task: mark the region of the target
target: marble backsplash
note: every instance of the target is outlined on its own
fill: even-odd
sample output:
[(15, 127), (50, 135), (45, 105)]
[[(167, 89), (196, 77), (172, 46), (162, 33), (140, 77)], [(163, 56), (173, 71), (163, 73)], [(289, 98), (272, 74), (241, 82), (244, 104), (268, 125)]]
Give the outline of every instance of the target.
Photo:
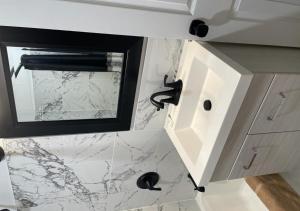
[(166, 73), (169, 77), (168, 78), (169, 81), (173, 81), (176, 75), (179, 63), (179, 59), (181, 55), (183, 42), (182, 40), (163, 40), (149, 39), (146, 53), (139, 95), (137, 107), (134, 124), (134, 129), (138, 130), (149, 129), (158, 129), (163, 127), (164, 121), (167, 114), (167, 105), (165, 109), (164, 109), (157, 112), (155, 107), (151, 104), (149, 99), (152, 94), (159, 91), (164, 90), (163, 85), (163, 80)]
[[(155, 107), (151, 105), (149, 98), (152, 93), (158, 91), (162, 88), (163, 75), (168, 74), (172, 78), (176, 73), (182, 45), (182, 41), (174, 40), (161, 40), (149, 39), (139, 93), (133, 129), (131, 131), (107, 133), (85, 134), (75, 135), (10, 139), (2, 140), (7, 156), (8, 165), (15, 197), (19, 210), (24, 211), (28, 210), (33, 211), (38, 210), (49, 211), (55, 210), (74, 211), (81, 210), (104, 211), (123, 210), (182, 200), (193, 199), (195, 194), (193, 186), (187, 177), (188, 172), (163, 128), (164, 121), (166, 114), (166, 109), (156, 112)], [(150, 171), (159, 172), (160, 180), (157, 186), (162, 188), (162, 191), (150, 191), (137, 188), (136, 181), (139, 176)]]

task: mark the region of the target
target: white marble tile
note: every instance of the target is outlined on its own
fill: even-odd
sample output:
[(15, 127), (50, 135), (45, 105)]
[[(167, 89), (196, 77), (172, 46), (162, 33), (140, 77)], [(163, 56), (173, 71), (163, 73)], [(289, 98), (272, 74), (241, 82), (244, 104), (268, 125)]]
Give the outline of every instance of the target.
[[(193, 198), (195, 195), (192, 184), (188, 180), (187, 175), (188, 173), (181, 160), (178, 154), (173, 146), (164, 130), (148, 130), (144, 131), (135, 131), (119, 133), (117, 137), (114, 155), (113, 166), (110, 189), (110, 194), (114, 194), (117, 199), (113, 200), (119, 209), (126, 209), (138, 207), (140, 201), (142, 201), (141, 205), (147, 206), (159, 203)], [(152, 191), (139, 189), (136, 184), (137, 179), (143, 174), (152, 171), (157, 172), (160, 176), (160, 180), (156, 187), (162, 187), (162, 191)], [(132, 204), (126, 197), (134, 199)]]
[[(190, 199), (194, 197), (193, 185), (188, 181), (187, 172), (177, 153), (164, 130), (148, 130), (144, 131), (132, 131), (116, 133), (104, 133), (46, 137), (18, 139), (4, 139), (8, 163), (15, 197), (20, 207), (24, 208), (46, 206), (52, 206), (53, 202), (66, 206), (72, 205), (87, 206), (91, 210), (119, 210), (152, 205), (172, 201)], [(161, 178), (156, 187), (161, 187), (162, 191), (141, 190), (136, 185), (137, 178), (148, 171), (154, 171), (159, 173)]]
[(64, 138), (63, 142), (60, 146), (60, 151), (57, 155), (62, 158), (63, 158), (65, 163), (69, 165), (70, 164), (79, 164), (83, 162), (92, 162), (102, 160), (105, 162), (111, 160), (113, 155), (113, 150), (114, 144), (116, 137), (116, 133), (92, 133), (88, 134), (69, 135), (63, 136)]
[[(90, 206), (85, 205), (87, 204), (79, 203), (58, 202), (54, 203), (45, 205), (37, 206), (38, 207), (23, 208), (17, 209), (20, 211), (96, 211)], [(98, 211), (103, 211), (101, 210), (100, 210)], [(102, 210), (104, 211), (104, 209)]]
[(145, 195), (148, 193), (144, 190), (138, 190), (134, 189), (136, 190), (130, 190), (122, 192), (112, 193), (111, 192), (108, 196), (107, 205), (107, 210), (114, 211), (118, 211), (135, 207), (140, 207), (145, 205)]
[(63, 109), (62, 88), (62, 72), (56, 71), (32, 71), (32, 79), (34, 95), (34, 99), (36, 115), (35, 120), (48, 120), (59, 119), (57, 120), (63, 119), (57, 113)]
[(185, 200), (187, 201), (182, 201), (170, 203), (160, 204), (162, 205), (156, 205), (148, 207), (145, 207), (128, 210), (129, 211), (200, 211), (200, 209), (196, 201), (197, 200)]
[(62, 90), (63, 106), (63, 110), (66, 111), (72, 111), (91, 110), (92, 108), (91, 104), (89, 102), (89, 92), (88, 94), (89, 88), (89, 72), (73, 72), (69, 71), (71, 72), (63, 72)]
[(33, 76), (34, 98), (36, 110), (36, 120), (51, 120), (74, 119), (111, 118), (116, 117), (117, 111), (121, 74), (118, 72), (96, 72), (60, 71), (34, 71)]
[(41, 147), (38, 141), (34, 139), (29, 138), (27, 139), (22, 139), (4, 140), (5, 144), (6, 158), (7, 160), (13, 188), (14, 194), (19, 206), (26, 207), (33, 207), (40, 204), (51, 203), (55, 200), (58, 201), (65, 196), (64, 188), (65, 182), (66, 169), (62, 160), (55, 155)]
[(99, 206), (107, 201), (108, 183), (109, 185), (111, 163), (115, 138), (115, 133), (110, 133), (106, 134), (88, 134), (68, 136), (60, 136), (18, 139), (8, 139), (4, 140), (10, 174), (15, 197), (19, 207), (24, 208), (44, 206), (50, 205), (54, 203), (63, 204), (78, 204), (90, 207), (92, 211), (95, 203)]
[(153, 39), (149, 38), (148, 41), (146, 55), (141, 82), (140, 90), (138, 100), (137, 109), (135, 117), (134, 130), (153, 129), (159, 129), (163, 127), (164, 121), (166, 115), (167, 107), (164, 109), (157, 112), (155, 107), (151, 104), (150, 99), (152, 93), (164, 90), (163, 83), (163, 79), (165, 74), (169, 75), (169, 79), (171, 82), (176, 74), (182, 49), (182, 40), (158, 39)]
[(113, 169), (111, 179), (111, 184), (110, 193), (130, 191), (138, 190), (136, 183), (137, 178), (144, 173), (151, 171), (155, 168), (155, 154), (158, 142), (161, 138), (162, 130), (155, 130), (153, 131), (136, 131), (124, 132), (118, 133), (114, 152), (113, 165)]
[[(9, 171), (6, 159), (2, 159), (0, 163), (0, 210), (7, 208), (11, 208), (11, 209), (16, 207), (15, 204), (14, 196), (12, 188), (11, 181), (9, 173)], [(2, 139), (0, 139), (0, 144), (1, 150), (4, 150)]]

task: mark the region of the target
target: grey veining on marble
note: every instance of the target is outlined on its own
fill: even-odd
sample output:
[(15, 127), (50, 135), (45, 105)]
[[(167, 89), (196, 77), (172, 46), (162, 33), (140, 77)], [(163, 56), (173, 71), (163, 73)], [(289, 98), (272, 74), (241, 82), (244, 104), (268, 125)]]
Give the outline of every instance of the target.
[[(165, 131), (162, 128), (161, 130), (135, 131), (118, 133), (116, 141), (115, 152), (113, 164), (109, 197), (115, 198), (113, 208), (118, 210), (151, 205), (164, 202), (181, 200), (194, 198), (195, 194), (192, 184), (188, 181), (187, 176), (188, 173), (185, 167), (167, 135)], [(158, 172), (161, 178), (157, 186), (162, 188), (162, 191), (151, 191), (138, 189), (136, 182), (139, 176), (150, 171)]]
[(32, 71), (35, 102), (35, 106), (37, 111), (36, 120), (52, 120), (75, 119), (111, 118), (116, 117), (117, 111), (120, 82), (120, 73), (116, 72), (82, 72), (62, 71), (64, 72), (56, 71)]
[(128, 210), (126, 211), (200, 211), (200, 209), (196, 201), (197, 200), (188, 200), (184, 201), (180, 201), (178, 202), (167, 203), (159, 205), (155, 205), (153, 206), (140, 208)]
[(97, 210), (94, 206), (95, 202), (101, 201), (106, 203), (108, 188), (107, 186), (109, 179), (110, 170), (115, 134), (94, 134), (71, 136), (62, 136), (42, 138), (10, 139), (5, 139), (5, 150), (7, 153), (7, 159), (15, 197), (19, 206), (23, 208), (52, 205), (53, 203), (61, 205), (73, 206), (80, 204), (90, 210)]
[[(164, 130), (133, 131), (114, 133), (105, 133), (47, 137), (14, 139), (4, 139), (7, 159), (15, 197), (20, 208), (25, 210), (34, 207), (44, 207), (43, 210), (54, 209), (69, 210), (65, 207), (73, 207), (72, 211), (77, 207), (85, 207), (85, 210), (101, 210), (112, 211), (152, 205), (167, 202), (194, 198), (195, 194), (192, 184), (188, 180), (187, 175), (188, 173)], [(158, 186), (162, 188), (162, 192), (151, 191), (138, 189), (136, 185), (137, 177), (149, 171), (154, 171), (159, 173), (161, 177)]]
[(167, 105), (165, 109), (164, 109), (157, 112), (155, 107), (151, 104), (150, 99), (151, 94), (159, 91), (164, 90), (163, 83), (164, 75), (168, 74), (170, 81), (174, 80), (177, 71), (182, 50), (183, 43), (182, 40), (160, 39), (153, 39), (149, 38), (148, 40), (146, 54), (141, 82), (141, 84), (137, 106), (134, 127), (135, 130), (152, 129), (159, 129), (163, 127), (164, 121), (167, 111)]

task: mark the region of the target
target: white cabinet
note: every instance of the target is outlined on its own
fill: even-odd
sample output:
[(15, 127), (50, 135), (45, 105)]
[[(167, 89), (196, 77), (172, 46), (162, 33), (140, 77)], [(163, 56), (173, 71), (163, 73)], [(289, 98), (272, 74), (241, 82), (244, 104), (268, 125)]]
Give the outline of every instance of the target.
[[(299, 58), (300, 50), (292, 48), (278, 48), (262, 46), (237, 45), (229, 44), (218, 44), (214, 43), (209, 45), (215, 49), (202, 46), (210, 53), (202, 55), (202, 68), (196, 67), (204, 73), (211, 69), (222, 69), (224, 73), (228, 65), (243, 76), (241, 67), (245, 67), (247, 71), (252, 73), (251, 82), (243, 96), (241, 106), (233, 107), (220, 103), (225, 110), (236, 109), (234, 114), (232, 122), (227, 120), (225, 111), (220, 112), (224, 118), (222, 123), (218, 126), (217, 122), (212, 121), (217, 112), (200, 112), (201, 103), (193, 105), (192, 99), (197, 99), (200, 103), (205, 99), (214, 97), (209, 91), (224, 96), (231, 92), (226, 89), (230, 80), (220, 74), (220, 78), (224, 79), (223, 83), (224, 87), (218, 88), (218, 83), (212, 84), (208, 91), (203, 89), (203, 82), (199, 80), (200, 76), (195, 75), (191, 77), (189, 84), (195, 84), (195, 81), (199, 81), (200, 86), (192, 85), (189, 93), (195, 94), (189, 100), (184, 95), (180, 105), (170, 110), (169, 121), (172, 126), (169, 133), (176, 148), (184, 160), (189, 156), (194, 156), (199, 163), (184, 161), (195, 180), (204, 185), (208, 178), (212, 181), (216, 181), (236, 178), (253, 175), (261, 175), (286, 171), (292, 168), (294, 162), (299, 162), (300, 147), (298, 139), (300, 140), (300, 62)], [(185, 70), (183, 76), (187, 78), (190, 69), (197, 63), (192, 56), (188, 56), (190, 63), (184, 63)], [(197, 131), (195, 136), (188, 136), (182, 132), (188, 128)], [(213, 68), (207, 67), (212, 63), (216, 63), (220, 60), (224, 62)], [(199, 146), (195, 145), (197, 134), (200, 140)], [(212, 138), (206, 134), (218, 134), (217, 138)], [(223, 125), (227, 125), (226, 133), (222, 133)], [(184, 124), (192, 116), (192, 123)], [(232, 103), (237, 100), (231, 94)], [(187, 152), (188, 146), (193, 153)], [(196, 124), (199, 119), (202, 124)], [(210, 54), (214, 54), (215, 61)], [(211, 148), (203, 148), (207, 145)], [(199, 96), (195, 95), (199, 92)]]
[(276, 75), (271, 85), (259, 110), (251, 127), (249, 134), (255, 134), (276, 132), (280, 132), (295, 131), (300, 130), (300, 74), (276, 74)]
[[(268, 54), (265, 56), (250, 62), (248, 55), (271, 51), (270, 47), (253, 47), (238, 45), (232, 48), (230, 45), (201, 43), (194, 41), (185, 41), (176, 80), (182, 79), (183, 83), (183, 88), (178, 106), (170, 105), (166, 119), (165, 128), (170, 138), (186, 166), (197, 184), (204, 186), (210, 181), (239, 178), (245, 176), (275, 173), (290, 170), (300, 158), (300, 129), (300, 72), (298, 68), (280, 70), (276, 64), (286, 62), (285, 57), (278, 57), (274, 65), (274, 58)], [(287, 54), (291, 57), (296, 58), (300, 52), (294, 49), (273, 48), (276, 55)], [(207, 112), (202, 105), (207, 100), (211, 100), (212, 108)], [(300, 59), (292, 59), (291, 65), (297, 68), (300, 64)], [(274, 73), (270, 71), (276, 67), (278, 72)]]
[(284, 172), (290, 170), (299, 162), (300, 156), (300, 131), (295, 132), (281, 133), (276, 133), (253, 135), (248, 135), (237, 158), (230, 174), (229, 179), (241, 178), (241, 177), (261, 175), (269, 174), (273, 173)]
[(70, 0), (62, 1), (64, 0), (28, 0), (24, 1), (14, 0), (1, 0), (0, 5), (1, 10), (0, 17), (0, 25), (78, 31), (112, 34), (117, 34), (164, 38), (195, 39), (201, 39), (189, 34), (189, 27), (193, 19), (199, 19), (204, 20), (209, 27), (209, 31), (207, 35), (203, 40), (226, 42), (261, 44), (300, 47), (300, 26), (299, 22), (300, 6), (299, 1), (295, 0), (177, 0), (90, 0), (86, 1)]

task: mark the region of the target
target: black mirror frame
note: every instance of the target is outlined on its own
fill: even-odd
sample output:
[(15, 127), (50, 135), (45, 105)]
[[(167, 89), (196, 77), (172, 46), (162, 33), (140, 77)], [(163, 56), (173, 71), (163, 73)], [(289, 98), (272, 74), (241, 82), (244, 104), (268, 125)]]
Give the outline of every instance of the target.
[[(100, 132), (123, 131), (130, 129), (134, 103), (143, 45), (144, 37), (125, 36), (65, 31), (14, 27), (0, 26), (0, 138), (18, 137), (39, 136), (83, 133)], [(118, 105), (117, 118), (97, 119), (75, 120), (44, 121), (28, 122), (18, 122), (15, 105), (7, 55), (6, 46), (39, 47), (57, 47), (96, 50), (124, 53), (126, 58), (123, 68), (120, 87), (120, 91)]]

